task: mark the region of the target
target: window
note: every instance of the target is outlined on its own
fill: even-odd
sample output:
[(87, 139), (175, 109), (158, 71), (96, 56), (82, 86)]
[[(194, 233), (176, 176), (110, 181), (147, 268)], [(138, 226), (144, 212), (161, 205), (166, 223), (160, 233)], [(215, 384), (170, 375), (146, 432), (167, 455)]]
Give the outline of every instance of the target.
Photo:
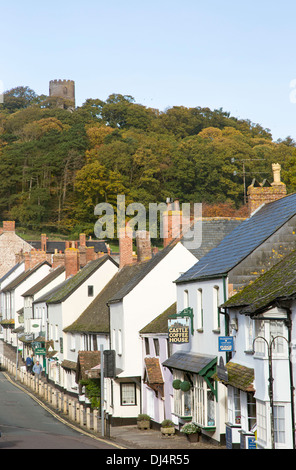
[(73, 334), (71, 334), (70, 341), (70, 349), (71, 351), (75, 351), (75, 335)]
[(268, 357), (268, 350), (267, 343), (271, 348), (272, 357), (278, 357), (287, 358), (287, 341), (284, 339), (286, 335), (286, 328), (282, 320), (255, 320), (255, 336), (254, 347), (256, 355), (266, 358)]
[(233, 395), (234, 411), (234, 423), (237, 424), (241, 424), (241, 411), (240, 394), (240, 390), (236, 388), (233, 389), (234, 393)]
[(256, 423), (256, 401), (254, 397), (253, 393), (248, 392), (247, 395), (247, 404), (248, 424), (248, 431), (251, 431)]
[(136, 384), (132, 383), (121, 383), (120, 385), (121, 401), (121, 405), (123, 406), (132, 405), (136, 405)]
[(202, 330), (203, 328), (203, 304), (202, 293), (202, 289), (198, 289), (197, 292), (197, 328), (198, 330)]
[(118, 331), (118, 355), (122, 355), (122, 331), (120, 328)]
[(272, 341), (273, 339), (272, 346), (272, 354), (283, 355), (285, 351), (284, 352), (284, 347), (286, 342), (282, 336), (284, 335), (284, 326), (283, 321), (279, 321), (275, 320), (276, 321), (271, 321), (269, 322), (270, 330), (270, 341)]
[(184, 293), (184, 309), (189, 307), (189, 295), (188, 290), (185, 290)]
[(256, 412), (257, 416), (257, 433), (258, 441), (261, 441), (266, 444), (267, 438), (267, 431), (266, 410), (266, 404), (257, 400)]
[(213, 291), (213, 330), (216, 331), (220, 329), (220, 316), (218, 308), (219, 306), (219, 288), (218, 286), (214, 286)]
[[(188, 392), (184, 392), (180, 389), (174, 389), (173, 391), (174, 405), (174, 413), (178, 415), (178, 416), (187, 417), (191, 417), (192, 415), (192, 395), (191, 388)], [(182, 381), (187, 380), (186, 376), (183, 372), (175, 371), (174, 374), (174, 379), (178, 379)]]
[(167, 357), (169, 358), (172, 354), (172, 342), (171, 344), (167, 338)]
[[(215, 399), (213, 391), (208, 385), (204, 379), (200, 376), (195, 376), (194, 383), (194, 402), (193, 415), (192, 420), (198, 424), (203, 427), (211, 426), (215, 426), (215, 422), (216, 408)], [(207, 379), (211, 382), (212, 386), (214, 383), (213, 379)]]
[(94, 287), (93, 285), (89, 285), (88, 288), (88, 297), (93, 297), (94, 293)]
[(150, 349), (149, 342), (149, 338), (145, 338), (145, 351), (146, 355), (150, 355)]
[(286, 443), (285, 442), (285, 407), (281, 405), (274, 405), (273, 409), (274, 415), (274, 439), (275, 443), (282, 444)]
[(158, 356), (159, 356), (159, 340), (156, 338), (153, 339), (154, 345), (155, 355)]

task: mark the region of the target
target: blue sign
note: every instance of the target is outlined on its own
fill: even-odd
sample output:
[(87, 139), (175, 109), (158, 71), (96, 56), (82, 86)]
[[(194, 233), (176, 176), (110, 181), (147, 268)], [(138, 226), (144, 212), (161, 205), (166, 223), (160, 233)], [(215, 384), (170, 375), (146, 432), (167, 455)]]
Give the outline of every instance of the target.
[(226, 352), (233, 351), (234, 349), (234, 344), (233, 337), (229, 336), (230, 337), (224, 336), (219, 336), (218, 341), (219, 341), (218, 348), (220, 352)]
[(249, 437), (248, 440), (248, 449), (256, 449), (256, 441), (255, 437)]

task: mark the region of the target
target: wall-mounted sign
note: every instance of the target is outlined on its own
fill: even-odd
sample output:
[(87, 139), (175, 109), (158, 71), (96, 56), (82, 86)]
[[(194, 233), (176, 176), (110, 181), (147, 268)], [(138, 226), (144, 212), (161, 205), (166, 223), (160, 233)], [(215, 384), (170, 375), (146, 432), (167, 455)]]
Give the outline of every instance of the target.
[(168, 321), (168, 334), (169, 342), (172, 343), (188, 343), (189, 341), (189, 336), (190, 318), (188, 317), (178, 317), (176, 318), (169, 318)]
[(233, 337), (229, 336), (219, 336), (218, 341), (218, 348), (219, 352), (229, 352), (234, 350), (234, 346)]

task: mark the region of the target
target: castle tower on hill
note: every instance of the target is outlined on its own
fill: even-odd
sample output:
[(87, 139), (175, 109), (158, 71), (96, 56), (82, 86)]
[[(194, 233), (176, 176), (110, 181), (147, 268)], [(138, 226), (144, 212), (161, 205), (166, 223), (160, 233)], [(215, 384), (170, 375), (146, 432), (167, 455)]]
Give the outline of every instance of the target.
[(49, 96), (54, 97), (61, 98), (61, 104), (57, 105), (65, 109), (74, 110), (75, 108), (75, 82), (72, 80), (51, 80), (49, 83)]

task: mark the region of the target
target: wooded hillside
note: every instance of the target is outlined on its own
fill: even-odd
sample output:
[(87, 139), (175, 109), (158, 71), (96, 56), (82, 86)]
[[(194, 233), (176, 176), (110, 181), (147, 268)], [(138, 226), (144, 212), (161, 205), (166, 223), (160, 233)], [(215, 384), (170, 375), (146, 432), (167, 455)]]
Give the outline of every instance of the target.
[(19, 87), (4, 93), (4, 103), (0, 105), (0, 219), (15, 219), (18, 226), (40, 231), (57, 231), (61, 233), (75, 235), (82, 231), (92, 235), (96, 218), (93, 213), (95, 205), (100, 202), (116, 203), (116, 194), (125, 194), (127, 202), (140, 202), (147, 207), (150, 202), (164, 202), (167, 197), (179, 198), (180, 202), (203, 202), (211, 215), (232, 214), (244, 204), (243, 169), (245, 167), (246, 187), (255, 177), (259, 182), (266, 178), (272, 182), (271, 164), (279, 162), (282, 166), (282, 180), (286, 183), (288, 192), (296, 191), (296, 144), (289, 136), (283, 141), (274, 142), (269, 130), (247, 120), (237, 119), (221, 109), (173, 107), (163, 112), (140, 105), (130, 96), (116, 94), (110, 95), (106, 101), (99, 99), (89, 99), (73, 112), (57, 107), (60, 103), (54, 98), (39, 96), (28, 87)]

